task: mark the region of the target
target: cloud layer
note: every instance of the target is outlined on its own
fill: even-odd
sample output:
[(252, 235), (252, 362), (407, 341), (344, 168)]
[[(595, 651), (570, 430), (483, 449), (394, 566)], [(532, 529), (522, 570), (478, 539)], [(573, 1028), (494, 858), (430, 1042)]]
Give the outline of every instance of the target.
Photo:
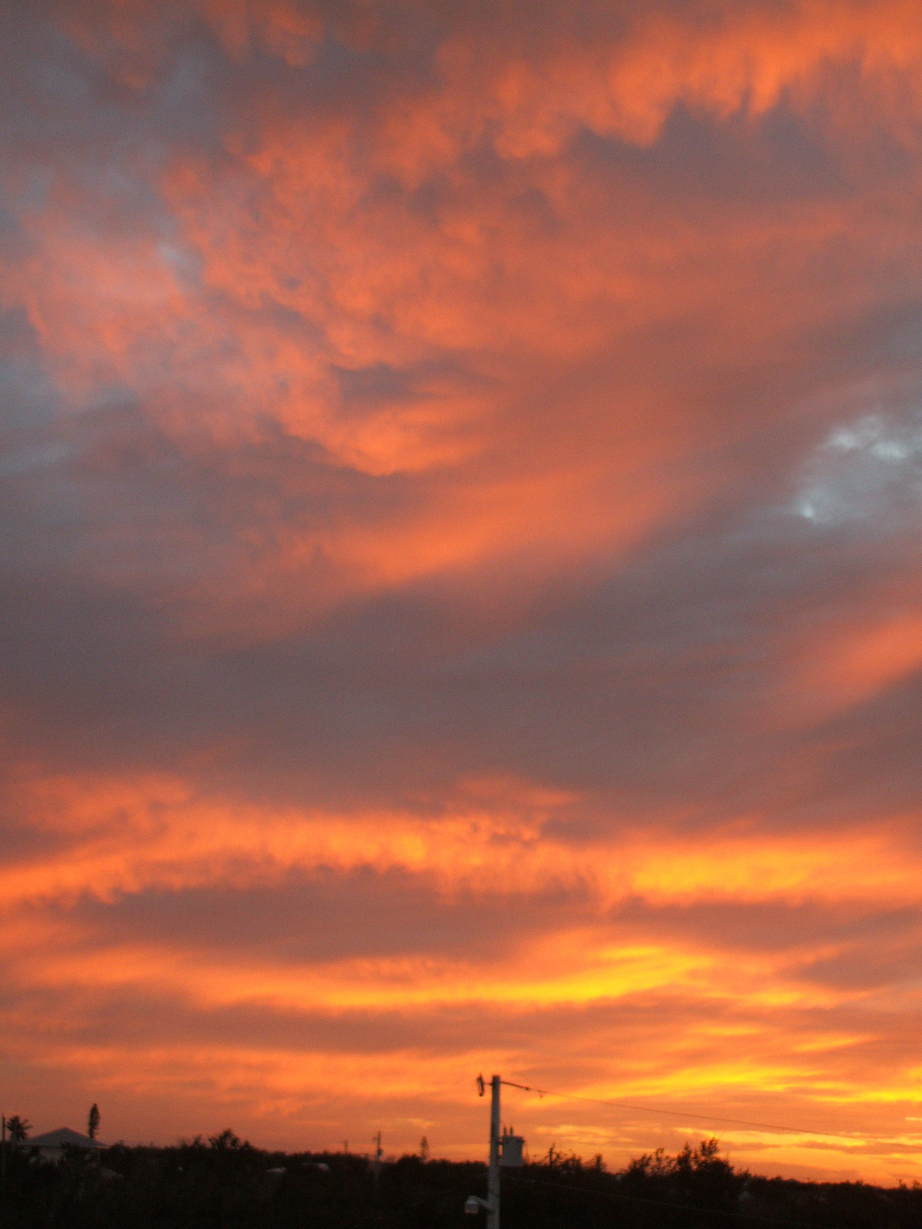
[[(918, 1180), (919, 967), (922, 423), (918, 367), (922, 30), (909, 3), (515, 4), (47, 1), (18, 9), (2, 52), (9, 96), (3, 213), (0, 605), (4, 634), (2, 864), (6, 1108), (49, 1128), (100, 1102), (104, 1136), (168, 1140), (229, 1123), (264, 1146), (363, 1148), (379, 1126), (394, 1151), (428, 1137), (437, 1155), (480, 1156), (485, 1124), (470, 1080), (481, 1069), (594, 1100), (524, 1099), (509, 1111), (538, 1155), (552, 1143), (611, 1161), (712, 1132), (757, 1171)], [(786, 1135), (720, 1117), (838, 1133)], [(675, 1110), (674, 1116), (605, 1106), (598, 1099)]]

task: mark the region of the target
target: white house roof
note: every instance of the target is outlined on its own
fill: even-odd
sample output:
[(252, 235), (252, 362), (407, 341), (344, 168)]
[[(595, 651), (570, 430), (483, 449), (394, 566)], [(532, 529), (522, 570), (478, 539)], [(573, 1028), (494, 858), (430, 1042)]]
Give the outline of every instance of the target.
[(99, 1141), (92, 1139), (86, 1135), (67, 1127), (61, 1127), (27, 1139), (25, 1144), (30, 1147), (61, 1148), (65, 1146), (71, 1146), (89, 1149), (98, 1149), (106, 1146)]

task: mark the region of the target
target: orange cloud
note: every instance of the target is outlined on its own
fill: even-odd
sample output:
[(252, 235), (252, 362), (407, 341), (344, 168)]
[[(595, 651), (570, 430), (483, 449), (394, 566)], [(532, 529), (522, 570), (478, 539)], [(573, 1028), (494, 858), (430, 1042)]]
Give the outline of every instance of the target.
[(17, 804), (36, 826), (70, 834), (76, 839), (61, 849), (8, 867), (0, 880), (6, 902), (91, 892), (105, 898), (150, 887), (182, 888), (209, 882), (270, 882), (291, 868), (399, 869), (430, 877), (441, 891), (501, 891), (526, 894), (554, 884), (573, 886), (608, 904), (635, 894), (652, 901), (805, 899), (913, 901), (917, 871), (912, 817), (892, 816), (865, 831), (776, 833), (749, 823), (708, 837), (685, 839), (665, 826), (648, 824), (635, 836), (630, 817), (621, 816), (621, 829), (589, 842), (574, 843), (543, 831), (557, 798), (535, 786), (536, 797), (548, 801), (523, 811), (464, 806), (433, 819), (394, 812), (340, 815), (274, 808), (199, 796), (178, 777), (105, 779), (37, 777), (21, 783)]
[[(379, 1120), (402, 1148), (436, 1125), (439, 1152), (466, 1157), (482, 1150), (483, 1115), (469, 1079), (491, 1069), (601, 1100), (669, 1102), (686, 1120), (552, 1098), (527, 1106), (533, 1144), (607, 1148), (619, 1159), (699, 1132), (697, 1110), (804, 1126), (792, 1139), (727, 1123), (739, 1161), (813, 1172), (915, 1177), (913, 1112), (918, 921), (917, 769), (898, 704), (922, 665), (910, 525), (916, 513), (917, 162), (922, 30), (908, 1), (768, 4), (453, 6), (200, 0), (190, 5), (84, 0), (22, 15), (25, 55), (8, 67), (24, 100), (15, 138), (1, 353), (9, 359), (0, 609), (10, 647), (1, 703), (7, 738), (0, 901), (10, 994), (0, 1010), (16, 1095), (34, 1120), (103, 1087), (121, 1107), (115, 1132), (136, 1138), (233, 1126), (278, 1146), (339, 1146), (347, 1121)], [(908, 441), (862, 516), (844, 475), (839, 519), (792, 513), (790, 493), (857, 402), (877, 398)]]
[(882, 619), (877, 618), (860, 628), (855, 628), (830, 638), (818, 658), (812, 661), (807, 686), (814, 686), (820, 694), (834, 704), (854, 704), (859, 703), (910, 677), (922, 667), (922, 616), (910, 609)]
[[(307, 119), (280, 90), (227, 108), (218, 148), (178, 150), (153, 172), (140, 160), (130, 168), (165, 212), (127, 219), (113, 200), (62, 173), (43, 210), (28, 213), (35, 257), (21, 266), (10, 298), (24, 303), (61, 380), (76, 400), (99, 382), (119, 381), (192, 456), (215, 435), (230, 446), (258, 439), (266, 421), (325, 450), (334, 465), (369, 476), (432, 475), (392, 514), (250, 528), (213, 560), (197, 584), (188, 565), (166, 575), (180, 626), (215, 635), (275, 637), (327, 613), (349, 597), (486, 565), (540, 581), (564, 564), (624, 551), (709, 497), (715, 477), (683, 474), (683, 461), (711, 425), (692, 422), (679, 389), (657, 387), (651, 373), (675, 357), (649, 338), (698, 314), (710, 338), (734, 329), (738, 344), (756, 351), (808, 322), (818, 309), (810, 294), (785, 297), (784, 317), (750, 290), (781, 266), (794, 281), (821, 237), (851, 235), (860, 221), (847, 203), (811, 202), (780, 218), (693, 214), (628, 174), (598, 179), (563, 156), (580, 128), (649, 145), (678, 101), (727, 117), (742, 109), (760, 116), (787, 91), (798, 106), (823, 86), (825, 65), (856, 60), (871, 91), (892, 68), (908, 73), (920, 54), (903, 4), (839, 6), (835, 22), (817, 5), (714, 15), (704, 27), (684, 15), (634, 14), (615, 32), (604, 8), (533, 33), (526, 45), (465, 20), (447, 33), (435, 57), (437, 85), (402, 82), (365, 102), (319, 107)], [(310, 6), (205, 4), (200, 9), (238, 65), (257, 47), (292, 69), (304, 68), (316, 51), (324, 14)], [(169, 21), (149, 27), (147, 5), (90, 7), (67, 18), (86, 52), (125, 68), (141, 92), (165, 56)], [(424, 371), (423, 375), (354, 411), (335, 374)], [(140, 586), (143, 568), (116, 563), (117, 544), (108, 538), (82, 554), (81, 567), (116, 585)], [(385, 22), (347, 9), (334, 31), (350, 47), (397, 39)], [(103, 205), (116, 222), (97, 237), (74, 234), (73, 213)], [(503, 171), (489, 176), (466, 167), (489, 131)], [(198, 536), (175, 527), (168, 558), (203, 554)], [(569, 364), (600, 364), (609, 350), (625, 375), (576, 376)], [(433, 204), (413, 199), (435, 177)], [(868, 293), (864, 278), (839, 298)], [(709, 340), (685, 340), (706, 354)]]

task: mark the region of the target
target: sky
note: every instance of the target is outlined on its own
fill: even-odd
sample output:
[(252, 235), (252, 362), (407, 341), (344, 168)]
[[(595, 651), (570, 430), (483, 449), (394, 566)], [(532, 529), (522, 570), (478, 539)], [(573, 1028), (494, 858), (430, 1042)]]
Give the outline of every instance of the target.
[(473, 1082), (479, 1072), (553, 1090), (553, 1097), (505, 1089), (504, 1112), (538, 1158), (552, 1146), (619, 1166), (635, 1155), (715, 1135), (733, 1163), (763, 1174), (885, 1182), (922, 1180), (922, 833), (920, 829), (922, 658), (922, 21), (908, 0), (75, 0), (37, 0), (5, 7), (2, 59), (0, 554), (2, 781), (0, 788), (0, 1107), (47, 1130), (101, 1110), (100, 1138), (169, 1143), (229, 1127), (263, 1148), (370, 1150), (380, 1128), (386, 1152), (482, 1159), (489, 1118)]

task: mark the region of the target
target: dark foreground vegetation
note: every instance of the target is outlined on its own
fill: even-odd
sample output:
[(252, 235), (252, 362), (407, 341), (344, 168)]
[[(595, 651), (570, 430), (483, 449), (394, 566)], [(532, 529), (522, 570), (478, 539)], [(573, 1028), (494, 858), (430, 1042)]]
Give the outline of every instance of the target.
[[(465, 1215), (465, 1197), (485, 1194), (485, 1166), (408, 1157), (382, 1166), (377, 1176), (365, 1158), (347, 1154), (284, 1154), (259, 1151), (227, 1131), (207, 1142), (199, 1140), (167, 1148), (113, 1146), (97, 1157), (73, 1149), (60, 1164), (43, 1163), (25, 1147), (7, 1148), (0, 1202), (0, 1226), (9, 1229), (362, 1229), (483, 1229), (483, 1214)], [(602, 1162), (555, 1156), (502, 1174), (502, 1229), (718, 1229), (723, 1226), (806, 1226), (815, 1229), (917, 1229), (922, 1225), (922, 1188), (881, 1189), (860, 1183), (827, 1184), (758, 1177), (732, 1168), (713, 1139), (671, 1157), (660, 1152), (636, 1159), (622, 1173), (608, 1173)]]

